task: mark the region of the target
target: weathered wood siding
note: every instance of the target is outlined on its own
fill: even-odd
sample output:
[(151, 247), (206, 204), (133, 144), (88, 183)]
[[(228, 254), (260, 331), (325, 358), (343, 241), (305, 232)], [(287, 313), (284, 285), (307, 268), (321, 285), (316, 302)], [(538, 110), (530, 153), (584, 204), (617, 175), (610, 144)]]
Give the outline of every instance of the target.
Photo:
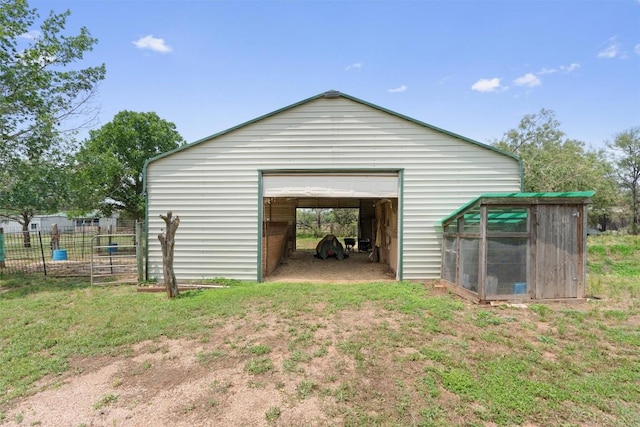
[(289, 233), (289, 226), (287, 222), (265, 222), (263, 228), (262, 265), (263, 273), (266, 277), (276, 269), (283, 259), (287, 250), (288, 237)]
[(383, 170), (402, 170), (402, 194), (400, 199), (402, 275), (405, 279), (437, 278), (440, 274), (441, 250), (436, 222), (469, 200), (485, 192), (520, 191), (520, 168), (516, 160), (486, 147), (404, 118), (351, 98), (341, 96), (337, 98), (317, 97), (154, 160), (146, 168), (148, 199), (149, 238), (148, 275), (159, 278), (162, 272), (159, 242), (154, 237), (163, 226), (159, 216), (170, 210), (181, 217), (182, 222), (177, 233), (174, 264), (177, 278), (194, 279), (221, 277), (254, 280), (259, 276), (259, 241), (261, 234), (258, 210), (263, 208), (259, 193), (259, 171), (282, 170), (330, 170), (334, 171)]
[(537, 205), (535, 240), (535, 295), (535, 299), (583, 298), (585, 293), (585, 274), (583, 270), (584, 242), (583, 234), (586, 211), (585, 207), (581, 205)]

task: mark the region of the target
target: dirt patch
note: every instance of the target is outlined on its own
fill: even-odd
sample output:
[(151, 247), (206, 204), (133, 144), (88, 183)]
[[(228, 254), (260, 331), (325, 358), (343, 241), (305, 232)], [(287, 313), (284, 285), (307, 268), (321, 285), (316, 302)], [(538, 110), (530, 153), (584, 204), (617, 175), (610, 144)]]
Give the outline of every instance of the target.
[[(120, 356), (73, 357), (69, 362), (70, 368), (63, 375), (46, 377), (39, 382), (33, 395), (11, 402), (10, 406), (0, 409), (0, 425), (18, 427), (31, 425), (77, 427), (82, 426), (305, 426), (350, 425), (416, 425), (429, 419), (446, 419), (450, 425), (462, 425), (479, 413), (489, 415), (489, 410), (477, 402), (470, 404), (461, 401), (460, 396), (440, 386), (436, 372), (444, 367), (443, 355), (460, 350), (470, 361), (540, 348), (540, 357), (547, 363), (562, 361), (561, 344), (550, 346), (540, 342), (540, 337), (552, 337), (560, 342), (573, 343), (573, 335), (584, 332), (567, 324), (562, 336), (555, 331), (556, 323), (543, 321), (534, 310), (505, 305), (499, 307), (477, 306), (462, 300), (465, 310), (456, 310), (434, 323), (440, 310), (424, 308), (419, 315), (386, 309), (371, 302), (339, 310), (326, 303), (309, 304), (308, 311), (275, 311), (256, 307), (240, 317), (221, 322), (211, 319), (211, 329), (196, 340), (163, 338), (120, 349)], [(441, 288), (425, 285), (425, 292), (434, 297), (447, 292)], [(488, 330), (496, 335), (494, 340), (476, 339)], [(588, 305), (575, 305), (574, 310), (587, 311)], [(598, 425), (578, 418), (579, 425)], [(512, 347), (523, 340), (529, 345)], [(608, 354), (624, 351), (611, 348)], [(556, 311), (564, 308), (551, 306)]]
[(331, 257), (325, 260), (315, 257), (315, 250), (300, 250), (292, 253), (272, 274), (264, 279), (268, 282), (304, 283), (343, 283), (386, 281), (395, 281), (396, 275), (387, 265), (372, 262), (369, 257), (370, 253), (354, 251), (349, 253), (349, 257), (342, 260)]
[[(62, 376), (48, 377), (39, 382), (39, 393), (14, 403), (4, 414), (3, 426), (44, 425), (49, 426), (146, 426), (150, 425), (197, 426), (241, 425), (262, 426), (273, 425), (267, 414), (277, 414), (277, 425), (296, 426), (340, 425), (340, 414), (335, 405), (353, 397), (355, 385), (350, 382), (357, 368), (354, 359), (346, 343), (373, 327), (386, 322), (385, 328), (397, 323), (383, 318), (374, 310), (365, 307), (361, 310), (342, 311), (329, 323), (321, 323), (321, 318), (312, 315), (283, 319), (269, 313), (253, 313), (238, 323), (231, 322), (220, 328), (213, 328), (210, 336), (197, 341), (165, 339), (145, 342), (132, 346), (129, 356), (114, 357), (106, 356), (75, 358), (70, 361), (70, 369)], [(252, 369), (253, 364), (265, 360), (269, 362), (264, 371)], [(368, 350), (362, 349), (363, 357), (368, 357)]]

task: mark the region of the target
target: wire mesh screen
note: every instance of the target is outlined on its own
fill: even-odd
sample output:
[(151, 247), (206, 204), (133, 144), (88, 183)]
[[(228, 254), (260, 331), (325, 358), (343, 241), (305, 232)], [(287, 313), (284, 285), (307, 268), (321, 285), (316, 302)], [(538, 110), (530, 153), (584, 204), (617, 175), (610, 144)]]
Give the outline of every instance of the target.
[(526, 293), (527, 269), (527, 253), (529, 240), (526, 238), (488, 238), (487, 263), (487, 282), (486, 293), (491, 295), (496, 294), (513, 294)]
[(443, 279), (448, 281), (451, 283), (456, 283), (457, 257), (457, 241), (456, 237), (444, 237), (442, 267), (442, 273)]
[(0, 274), (12, 274), (16, 273), (39, 274), (54, 276), (90, 276), (91, 272), (92, 246), (92, 239), (101, 233), (109, 232), (109, 236), (104, 238), (104, 244), (121, 245), (127, 247), (144, 242), (142, 237), (140, 242), (135, 242), (136, 227), (133, 221), (119, 222), (116, 227), (101, 229), (94, 226), (86, 226), (60, 227), (55, 233), (51, 230), (10, 232), (1, 232), (0, 237)]
[(478, 289), (479, 256), (479, 244), (480, 240), (476, 238), (460, 238), (460, 277), (461, 283), (458, 284), (465, 288), (476, 293)]

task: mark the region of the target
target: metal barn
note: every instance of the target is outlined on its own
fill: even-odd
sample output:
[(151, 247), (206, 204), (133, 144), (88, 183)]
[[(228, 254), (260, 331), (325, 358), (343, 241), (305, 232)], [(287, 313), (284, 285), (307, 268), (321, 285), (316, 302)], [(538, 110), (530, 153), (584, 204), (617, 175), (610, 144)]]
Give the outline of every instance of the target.
[(487, 302), (499, 300), (560, 300), (585, 298), (586, 289), (586, 267), (587, 207), (594, 192), (582, 192), (550, 193), (518, 193), (484, 194), (466, 204), (452, 214), (443, 219), (442, 278), (452, 290), (461, 295), (477, 302)]
[(435, 127), (336, 91), (328, 91), (154, 158), (147, 163), (144, 172), (148, 222), (147, 275), (149, 279), (162, 277), (161, 246), (155, 237), (165, 224), (158, 215), (171, 211), (182, 219), (176, 238), (174, 266), (177, 277), (183, 281), (221, 277), (262, 281), (294, 247), (296, 209), (315, 207), (359, 209), (360, 238), (367, 239), (381, 252), (380, 262), (386, 263), (398, 279), (439, 279), (441, 268), (441, 236), (437, 221), (464, 203), (486, 192), (521, 191), (521, 171), (519, 159), (492, 147)]

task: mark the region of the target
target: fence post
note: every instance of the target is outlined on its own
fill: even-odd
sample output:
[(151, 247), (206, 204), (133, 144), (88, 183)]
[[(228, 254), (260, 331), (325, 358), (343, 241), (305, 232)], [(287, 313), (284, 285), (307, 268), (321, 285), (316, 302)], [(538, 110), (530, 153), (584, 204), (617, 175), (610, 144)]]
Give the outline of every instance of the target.
[(4, 235), (3, 228), (0, 228), (0, 268), (4, 268), (6, 267), (5, 260), (5, 252), (4, 239)]
[(41, 233), (42, 232), (38, 231), (38, 235), (42, 258), (44, 275), (47, 276), (46, 262), (45, 258), (43, 245)]

